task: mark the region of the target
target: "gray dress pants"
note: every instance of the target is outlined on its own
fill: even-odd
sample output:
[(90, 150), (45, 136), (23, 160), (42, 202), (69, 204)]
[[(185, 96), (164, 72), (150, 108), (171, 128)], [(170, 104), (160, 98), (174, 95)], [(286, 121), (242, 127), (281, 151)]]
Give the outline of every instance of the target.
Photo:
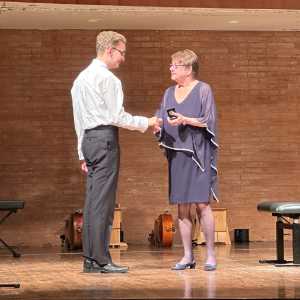
[(83, 215), (83, 256), (97, 262), (98, 264), (103, 265), (111, 262), (111, 258), (109, 250), (109, 246), (112, 227), (114, 215), (114, 211), (116, 199), (116, 194), (118, 179), (120, 156), (118, 138), (118, 128), (114, 126), (99, 126), (95, 128), (85, 131), (82, 144), (82, 150), (88, 169), (86, 189), (86, 197)]

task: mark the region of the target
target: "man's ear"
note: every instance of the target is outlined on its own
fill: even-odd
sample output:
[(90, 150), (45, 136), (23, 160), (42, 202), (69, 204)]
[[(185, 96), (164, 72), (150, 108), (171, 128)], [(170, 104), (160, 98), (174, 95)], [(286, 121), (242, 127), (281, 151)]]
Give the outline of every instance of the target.
[(110, 47), (109, 47), (105, 49), (106, 53), (110, 56), (112, 55), (112, 51), (113, 49), (111, 45)]

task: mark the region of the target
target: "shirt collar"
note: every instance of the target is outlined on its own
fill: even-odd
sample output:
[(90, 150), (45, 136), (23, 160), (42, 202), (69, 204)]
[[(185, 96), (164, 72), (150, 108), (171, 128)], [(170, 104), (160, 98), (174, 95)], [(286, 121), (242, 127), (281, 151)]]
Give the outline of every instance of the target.
[(92, 62), (92, 64), (96, 65), (98, 67), (103, 67), (107, 68), (107, 65), (102, 61), (96, 58), (94, 58)]

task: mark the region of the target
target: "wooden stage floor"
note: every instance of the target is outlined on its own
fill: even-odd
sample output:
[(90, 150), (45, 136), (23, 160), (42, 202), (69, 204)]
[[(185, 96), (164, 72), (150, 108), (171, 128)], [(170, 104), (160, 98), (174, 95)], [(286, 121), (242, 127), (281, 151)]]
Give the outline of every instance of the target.
[[(114, 262), (129, 266), (130, 270), (128, 274), (86, 274), (82, 272), (82, 260), (81, 253), (62, 253), (59, 249), (20, 249), (23, 255), (19, 258), (14, 258), (4, 249), (0, 249), (0, 283), (9, 283), (18, 282), (22, 285), (19, 289), (9, 288), (0, 288), (0, 299), (44, 300), (111, 299), (172, 299), (193, 298), (198, 299), (219, 298), (241, 299), (300, 298), (300, 267), (277, 267), (266, 264), (259, 264), (258, 259), (275, 259), (275, 243), (267, 242), (251, 242), (253, 243), (228, 246), (220, 244), (216, 246), (218, 262), (218, 269), (213, 272), (202, 271), (205, 252), (205, 246), (196, 246), (195, 251), (197, 265), (195, 270), (175, 271), (170, 270), (170, 266), (174, 264), (181, 255), (182, 251), (181, 245), (170, 249), (160, 249), (143, 246), (129, 246), (128, 250), (111, 249)], [(292, 250), (289, 244), (285, 248), (287, 258), (291, 258)]]

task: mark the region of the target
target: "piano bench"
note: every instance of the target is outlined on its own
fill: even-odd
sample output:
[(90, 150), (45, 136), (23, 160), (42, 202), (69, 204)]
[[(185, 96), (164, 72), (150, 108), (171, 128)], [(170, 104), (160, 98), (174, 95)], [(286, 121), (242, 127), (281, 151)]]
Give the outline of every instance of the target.
[[(12, 213), (16, 213), (18, 209), (23, 209), (25, 204), (25, 202), (20, 200), (0, 200), (0, 211), (3, 211), (7, 212), (0, 220), (0, 226)], [(0, 237), (0, 242), (11, 252), (14, 257), (19, 257), (22, 255), (21, 254), (17, 252), (2, 239)]]
[[(277, 260), (260, 260), (260, 263), (271, 263), (276, 265), (274, 266), (300, 266), (300, 226), (299, 222), (300, 212), (300, 202), (276, 202), (266, 201), (258, 204), (257, 207), (258, 211), (262, 211), (269, 212), (277, 218), (276, 223), (276, 248)], [(284, 229), (288, 229), (292, 230), (293, 257), (293, 261), (286, 261), (284, 258)]]

